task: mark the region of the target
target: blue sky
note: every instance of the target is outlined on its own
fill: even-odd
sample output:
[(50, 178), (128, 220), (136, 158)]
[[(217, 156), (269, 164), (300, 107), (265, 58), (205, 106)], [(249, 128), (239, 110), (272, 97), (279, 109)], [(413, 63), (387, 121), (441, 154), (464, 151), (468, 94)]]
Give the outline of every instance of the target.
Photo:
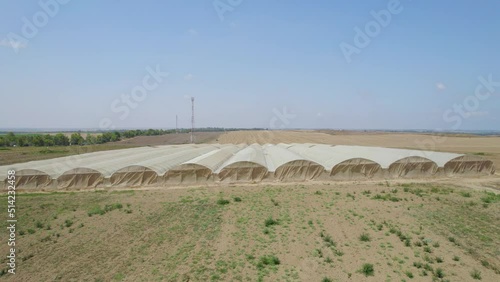
[[(173, 128), (178, 114), (180, 127), (190, 127), (190, 96), (196, 97), (196, 126), (301, 128), (486, 130), (500, 130), (500, 70), (499, 1), (299, 1), (228, 0), (170, 1), (113, 1), (43, 0), (39, 1), (0, 1), (0, 128), (99, 128), (105, 118), (107, 127), (126, 128), (146, 127), (159, 128)], [(148, 75), (147, 68), (157, 69), (170, 74), (132, 106), (121, 101), (122, 95), (130, 95)], [(368, 37), (371, 42), (361, 48), (355, 44), (356, 27), (365, 32), (370, 23), (378, 25), (379, 30)], [(372, 12), (384, 11), (392, 15), (385, 27), (373, 17)], [(340, 47), (343, 42), (359, 50), (347, 60)], [(489, 79), (494, 83), (482, 88), (482, 100), (475, 95), (481, 77)], [(25, 33), (26, 20), (38, 30), (31, 34)], [(227, 8), (221, 20), (214, 5)], [(49, 15), (40, 3), (49, 3), (54, 15)], [(392, 13), (388, 6), (397, 4), (399, 13)], [(457, 105), (467, 106), (462, 113), (455, 109)], [(123, 107), (129, 107), (125, 116)], [(48, 20), (44, 23), (43, 12)]]

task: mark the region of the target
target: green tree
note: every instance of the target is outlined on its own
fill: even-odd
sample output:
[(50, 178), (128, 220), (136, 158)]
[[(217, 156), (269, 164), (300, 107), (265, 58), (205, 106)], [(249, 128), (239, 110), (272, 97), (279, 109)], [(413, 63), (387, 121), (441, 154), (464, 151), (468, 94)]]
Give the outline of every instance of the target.
[(30, 144), (28, 144), (26, 136), (21, 135), (16, 138), (16, 145), (19, 147), (27, 146)]
[(55, 145), (54, 136), (53, 136), (49, 134), (45, 134), (43, 138), (44, 142), (44, 146), (53, 146)]
[(44, 140), (42, 136), (40, 135), (34, 135), (33, 138), (33, 146), (44, 146)]
[(15, 144), (16, 142), (16, 137), (14, 133), (13, 132), (9, 132), (6, 137), (6, 141), (8, 146), (11, 146)]
[(71, 145), (83, 145), (84, 141), (84, 139), (81, 135), (80, 133), (73, 133), (72, 135), (71, 133), (70, 141)]
[(91, 134), (87, 134), (85, 141), (87, 145), (96, 144), (97, 142), (97, 141), (96, 137)]
[(54, 144), (58, 146), (68, 146), (69, 144), (69, 138), (63, 134), (61, 133), (59, 133), (54, 136)]

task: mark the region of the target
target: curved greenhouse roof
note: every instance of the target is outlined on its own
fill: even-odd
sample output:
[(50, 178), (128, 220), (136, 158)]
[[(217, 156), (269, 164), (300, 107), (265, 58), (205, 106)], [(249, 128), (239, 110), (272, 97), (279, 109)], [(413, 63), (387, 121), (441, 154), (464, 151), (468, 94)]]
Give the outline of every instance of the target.
[(376, 177), (389, 178), (470, 175), (487, 175), (495, 173), (495, 169), (492, 162), (481, 157), (450, 153), (373, 147), (314, 144), (294, 144), (262, 145), (201, 144), (197, 145), (178, 145), (156, 146), (97, 152), (52, 159), (0, 166), (0, 175), (7, 176), (7, 171), (13, 169), (17, 171), (18, 186), (25, 189), (109, 187), (116, 186), (126, 187), (150, 185), (167, 186), (173, 184), (201, 183), (222, 181), (251, 182), (264, 180), (277, 181), (301, 181), (319, 179), (362, 179)]

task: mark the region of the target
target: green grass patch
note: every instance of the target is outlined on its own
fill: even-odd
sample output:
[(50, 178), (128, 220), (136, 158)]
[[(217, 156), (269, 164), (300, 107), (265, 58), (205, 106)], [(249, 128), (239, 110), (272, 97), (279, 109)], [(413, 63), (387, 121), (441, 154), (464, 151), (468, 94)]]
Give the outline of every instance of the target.
[(473, 279), (478, 280), (482, 280), (481, 272), (475, 269), (470, 273), (470, 274)]
[(370, 235), (366, 233), (362, 233), (359, 237), (359, 240), (363, 242), (367, 242), (371, 241)]
[(221, 199), (223, 198), (217, 200), (217, 202), (218, 205), (227, 205), (231, 202), (229, 200), (225, 199)]
[(369, 263), (364, 263), (359, 271), (359, 272), (363, 274), (367, 277), (370, 276), (374, 276), (374, 265)]

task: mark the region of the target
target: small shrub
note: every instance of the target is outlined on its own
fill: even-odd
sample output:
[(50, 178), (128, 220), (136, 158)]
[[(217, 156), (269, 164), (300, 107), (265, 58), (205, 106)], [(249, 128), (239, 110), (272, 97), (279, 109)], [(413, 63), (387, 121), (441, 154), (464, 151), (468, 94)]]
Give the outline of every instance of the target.
[(217, 204), (220, 205), (226, 205), (230, 203), (230, 201), (226, 199), (222, 199), (222, 198), (218, 200), (217, 199)]
[(437, 268), (435, 272), (436, 273), (434, 273), (437, 278), (444, 278), (445, 275), (443, 270), (441, 268)]
[(275, 220), (271, 217), (269, 217), (269, 218), (265, 220), (265, 226), (267, 227), (275, 225), (277, 225), (280, 223), (276, 220)]
[(455, 261), (460, 261), (460, 258), (458, 256), (454, 256), (453, 259)]
[(105, 210), (100, 208), (99, 206), (94, 206), (96, 207), (91, 208), (87, 213), (89, 217), (93, 216), (94, 215), (103, 215), (107, 212)]
[(73, 225), (73, 221), (69, 219), (66, 219), (65, 222), (65, 226), (67, 227), (71, 227)]
[(321, 195), (324, 194), (320, 191), (317, 191), (313, 194), (317, 195)]
[(441, 246), (440, 245), (439, 242), (435, 242), (433, 245), (433, 247), (437, 248)]
[(366, 264), (363, 264), (361, 270), (360, 268), (360, 272), (366, 276), (374, 276), (374, 268), (373, 264), (368, 263), (364, 263)]
[(480, 280), (482, 279), (481, 274), (481, 272), (475, 269), (470, 273), (470, 274), (472, 278), (476, 280)]
[(408, 237), (405, 241), (405, 245), (406, 247), (410, 247), (411, 245), (411, 241)]
[(489, 262), (485, 260), (481, 260), (482, 267), (483, 266), (487, 268), (488, 268), (490, 264), (489, 263)]
[(326, 257), (325, 262), (330, 264), (334, 262), (333, 261), (330, 257)]
[(336, 242), (334, 242), (334, 241), (330, 235), (327, 235), (323, 237), (324, 242), (325, 242), (328, 247), (333, 247), (331, 246), (335, 247), (336, 246)]
[(431, 253), (432, 253), (432, 249), (428, 246), (425, 246), (424, 248), (424, 252)]
[(279, 265), (280, 263), (280, 259), (273, 255), (266, 255), (268, 256), (264, 256), (260, 257), (259, 261), (257, 264), (257, 268), (262, 269), (266, 267), (267, 266), (272, 266)]
[(420, 262), (415, 262), (414, 261), (413, 266), (419, 269), (423, 267), (423, 264)]
[(37, 221), (35, 225), (36, 227), (37, 228), (42, 229), (44, 226), (42, 222), (38, 221)]
[(409, 277), (411, 280), (414, 276), (413, 273), (410, 271), (406, 271), (405, 273), (407, 277)]
[(20, 230), (19, 233), (21, 236), (24, 235), (25, 235), (25, 231), (24, 230)]
[(439, 263), (443, 263), (443, 261), (444, 261), (442, 257), (436, 257), (436, 262)]
[(33, 229), (29, 229), (27, 230), (29, 234), (34, 234), (35, 232), (35, 230)]
[(322, 282), (331, 282), (334, 280), (329, 279), (331, 278), (324, 277), (322, 280)]
[(370, 234), (364, 233), (362, 233), (359, 238), (359, 240), (365, 242), (369, 242), (371, 239), (369, 235)]
[(315, 249), (314, 252), (314, 256), (316, 256), (320, 258), (324, 257), (323, 256), (322, 250), (320, 249)]
[(270, 230), (267, 228), (266, 227), (263, 231), (263, 233), (267, 235), (268, 234), (270, 233)]
[(378, 224), (377, 226), (377, 230), (381, 231), (383, 229), (383, 225), (382, 224)]
[(240, 202), (243, 200), (239, 197), (234, 197), (234, 201), (236, 202)]
[(424, 260), (425, 261), (429, 263), (434, 263), (434, 261), (431, 257), (426, 254), (425, 254), (423, 258)]

